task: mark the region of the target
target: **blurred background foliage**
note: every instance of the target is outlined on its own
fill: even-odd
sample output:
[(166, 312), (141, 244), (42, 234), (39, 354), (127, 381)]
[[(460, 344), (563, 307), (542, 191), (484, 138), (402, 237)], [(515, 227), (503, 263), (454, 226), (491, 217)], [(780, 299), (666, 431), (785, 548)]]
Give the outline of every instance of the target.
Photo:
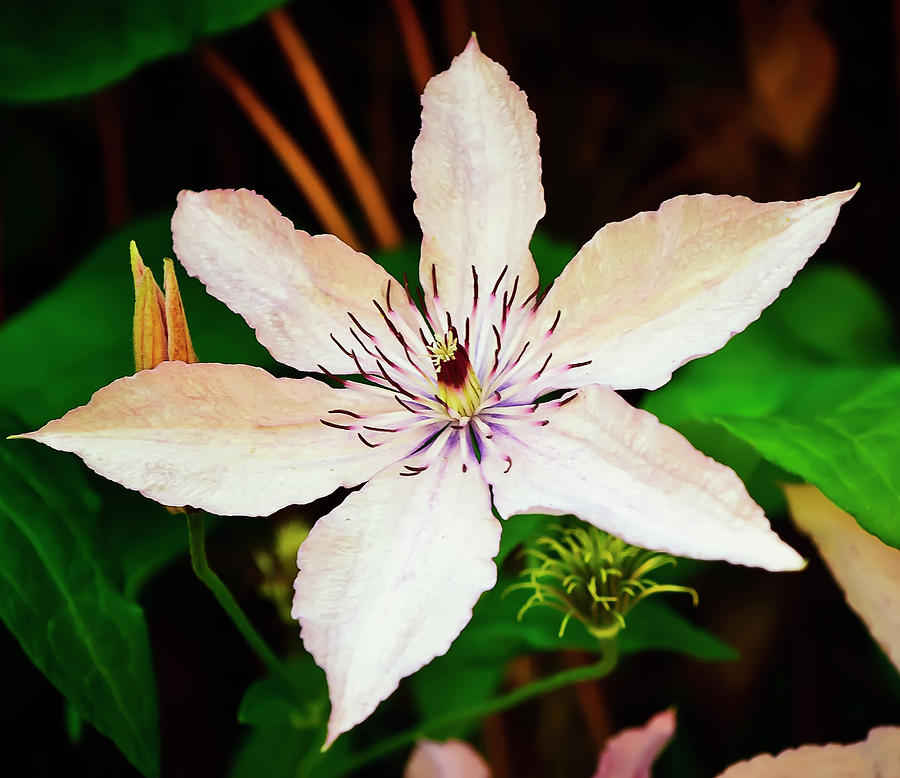
[[(87, 400), (94, 389), (132, 370), (128, 241), (134, 238), (151, 267), (172, 251), (168, 223), (178, 190), (245, 186), (262, 192), (304, 230), (340, 231), (398, 276), (415, 269), (417, 235), (409, 178), (410, 150), (419, 128), (418, 95), (428, 76), (446, 67), (474, 29), (485, 53), (502, 63), (527, 94), (538, 118), (548, 212), (532, 245), (546, 284), (597, 228), (687, 191), (744, 194), (758, 200), (794, 200), (863, 183), (823, 249), (771, 309), (719, 353), (686, 366), (658, 393), (628, 396), (682, 431), (701, 449), (735, 468), (786, 539), (811, 558), (806, 572), (789, 575), (681, 560), (669, 578), (698, 588), (699, 608), (675, 598), (639, 605), (621, 636), (622, 663), (611, 677), (554, 693), (507, 712), (433, 733), (469, 737), (485, 752), (497, 778), (589, 775), (598, 748), (609, 734), (674, 703), (679, 709), (679, 734), (658, 765), (657, 776), (712, 775), (737, 759), (807, 743), (861, 740), (872, 726), (900, 722), (900, 683), (802, 536), (786, 520), (779, 482), (808, 479), (885, 541), (900, 546), (899, 381), (895, 338), (898, 177), (898, 4), (800, 0), (672, 4), (399, 0), (353, 5), (296, 2), (269, 16), (276, 2), (99, 0), (77, 4), (35, 0), (0, 5), (0, 423), (6, 435), (36, 426)], [(209, 542), (210, 560), (310, 694), (303, 702), (289, 698), (261, 666), (191, 573), (183, 520), (87, 472), (72, 458), (18, 442), (0, 444), (0, 614), (9, 631), (0, 634), (9, 763), (29, 764), (35, 776), (66, 769), (104, 775), (233, 776), (339, 775), (367, 748), (419, 721), (429, 721), (588, 658), (596, 647), (576, 622), (558, 639), (558, 614), (537, 609), (514, 621), (525, 595), (501, 596), (522, 565), (515, 546), (547, 531), (544, 517), (519, 517), (505, 526), (500, 585), (481, 599), (471, 624), (449, 652), (412, 678), (368, 721), (321, 758), (317, 753), (328, 703), (322, 674), (301, 650), (296, 626), (282, 617), (294, 570), (274, 552), (280, 532), (297, 532), (335, 505), (338, 495), (261, 520), (218, 521)], [(202, 360), (255, 363), (284, 375), (238, 319), (193, 280), (180, 278), (195, 346)], [(334, 98), (383, 192), (383, 213), (354, 194), (366, 185), (357, 159), (351, 184), (331, 150), (337, 127), (326, 106)], [(327, 87), (299, 89), (284, 51), (292, 28), (300, 31)], [(405, 750), (352, 774), (400, 774)], [(332, 197), (310, 197), (309, 159)]]

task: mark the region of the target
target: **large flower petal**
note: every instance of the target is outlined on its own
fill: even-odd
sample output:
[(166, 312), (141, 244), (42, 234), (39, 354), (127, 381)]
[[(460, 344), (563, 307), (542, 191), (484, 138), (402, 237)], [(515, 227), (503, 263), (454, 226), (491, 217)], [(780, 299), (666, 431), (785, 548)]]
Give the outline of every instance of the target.
[(495, 428), (491, 445), (485, 447), (482, 469), (493, 488), (494, 503), (502, 515), (539, 512), (555, 514), (571, 513), (635, 545), (701, 559), (717, 559), (774, 570), (796, 569), (803, 566), (803, 559), (772, 532), (762, 510), (753, 502), (736, 473), (694, 449), (682, 435), (660, 423), (653, 415), (634, 408), (607, 387), (593, 386), (581, 390), (570, 402), (542, 403), (535, 412), (535, 421), (547, 420), (546, 426), (510, 426), (507, 435)]
[(309, 502), (342, 486), (355, 486), (416, 448), (421, 440), (395, 436), (375, 448), (365, 445), (354, 432), (321, 424), (331, 409), (341, 408), (360, 413), (377, 413), (396, 408), (389, 395), (375, 391), (335, 390), (313, 379), (276, 379), (263, 370), (247, 366), (164, 362), (159, 367), (118, 380), (95, 393), (89, 403), (25, 436), (60, 450), (77, 453), (97, 472), (166, 505), (188, 505), (224, 515), (266, 515), (286, 505)]
[(423, 232), (420, 278), (425, 291), (432, 292), (432, 266), (436, 274), (440, 303), (460, 328), (473, 300), (473, 264), (480, 276), (481, 296), (489, 292), (506, 265), (509, 285), (518, 275), (520, 300), (537, 286), (538, 275), (528, 247), (535, 225), (545, 212), (535, 118), (522, 91), (510, 80), (504, 68), (481, 53), (474, 35), (465, 50), (454, 59), (450, 69), (430, 79), (422, 97), (422, 129), (413, 149), (412, 185), (417, 197), (413, 206)]
[(674, 736), (676, 724), (675, 712), (671, 709), (656, 714), (643, 726), (622, 731), (607, 741), (601, 754), (597, 770), (593, 778), (650, 778), (650, 769), (657, 758)]
[(331, 334), (353, 345), (348, 329), (353, 325), (349, 313), (371, 332), (387, 331), (372, 299), (383, 305), (390, 275), (366, 255), (356, 252), (331, 234), (314, 236), (294, 229), (293, 224), (261, 196), (247, 190), (181, 191), (172, 224), (175, 252), (190, 275), (200, 278), (212, 294), (241, 315), (255, 331), (259, 340), (277, 360), (301, 370), (316, 370), (319, 363), (335, 373), (356, 373), (353, 363), (332, 341)]
[(794, 484), (784, 486), (792, 516), (798, 527), (810, 535), (838, 583), (845, 592), (848, 603), (859, 615), (894, 664), (900, 669), (900, 550), (886, 545), (881, 540), (862, 529), (853, 517), (841, 510), (824, 496), (815, 486)]
[(490, 778), (491, 772), (486, 762), (470, 744), (457, 740), (450, 740), (440, 743), (424, 739), (417, 744), (411, 755), (404, 772), (404, 778)]
[(472, 608), (481, 593), (495, 584), (496, 569), (492, 559), (499, 549), (500, 525), (491, 513), (489, 490), (475, 467), (463, 472), (458, 453), (434, 462), (423, 472), (403, 478), (394, 467), (384, 471), (315, 524), (299, 551), (293, 615), (299, 619), (304, 645), (326, 673), (332, 706), (327, 743), (364, 719), (396, 688), (400, 680), (444, 652), (471, 618)]
[(743, 197), (701, 195), (676, 197), (663, 203), (657, 212), (645, 212), (625, 221), (606, 225), (574, 257), (546, 297), (535, 326), (546, 331), (558, 312), (563, 312), (554, 334), (554, 364), (593, 361), (589, 365), (563, 373), (560, 383), (572, 388), (596, 382), (619, 389), (656, 388), (666, 383), (677, 366), (717, 350), (771, 304), (830, 233), (841, 205), (852, 197), (856, 189), (798, 202), (756, 203)]
[(798, 776), (813, 776), (817, 778), (872, 778), (876, 776), (900, 776), (900, 727), (878, 727), (870, 731), (865, 741), (848, 745), (832, 744), (821, 746), (808, 745), (795, 749), (787, 750), (774, 757), (766, 754), (733, 765), (720, 774), (719, 778), (794, 778)]

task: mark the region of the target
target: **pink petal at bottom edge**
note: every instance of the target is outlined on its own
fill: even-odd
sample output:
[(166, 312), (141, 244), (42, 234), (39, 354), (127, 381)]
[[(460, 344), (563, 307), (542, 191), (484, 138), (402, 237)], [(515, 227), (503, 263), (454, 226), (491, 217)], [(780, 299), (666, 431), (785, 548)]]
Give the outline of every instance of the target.
[(451, 740), (441, 743), (423, 739), (416, 746), (412, 753), (404, 771), (403, 778), (490, 778), (491, 772), (487, 764), (477, 751), (467, 743), (457, 740)]
[(670, 709), (654, 715), (644, 726), (622, 731), (608, 740), (600, 756), (597, 771), (592, 778), (649, 778), (651, 766), (674, 736), (676, 724), (675, 710)]

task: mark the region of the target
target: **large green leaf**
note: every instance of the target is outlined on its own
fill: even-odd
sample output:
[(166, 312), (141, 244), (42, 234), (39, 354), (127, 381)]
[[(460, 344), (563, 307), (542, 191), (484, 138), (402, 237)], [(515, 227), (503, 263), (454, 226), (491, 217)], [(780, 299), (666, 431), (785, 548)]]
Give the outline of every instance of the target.
[(808, 376), (798, 384), (777, 410), (764, 416), (721, 415), (713, 420), (725, 429), (753, 446), (762, 456), (820, 488), (830, 499), (857, 519), (861, 526), (892, 546), (900, 547), (900, 386), (900, 367), (877, 369), (835, 369)]
[[(92, 393), (114, 379), (134, 372), (131, 342), (133, 307), (133, 287), (128, 258), (128, 240), (136, 240), (145, 260), (161, 280), (161, 257), (171, 255), (170, 213), (137, 221), (106, 239), (60, 285), (0, 329), (0, 356), (6, 368), (0, 384), (0, 406), (13, 410), (31, 428), (88, 401)], [(179, 281), (197, 354), (205, 361), (240, 362), (269, 366), (271, 360), (246, 323), (207, 293), (199, 281), (182, 276)]]
[[(115, 583), (118, 577), (116, 567), (103, 552), (97, 526), (98, 498), (89, 488), (76, 461), (26, 441), (0, 442), (0, 616), (29, 657), (66, 697), (79, 716), (110, 737), (141, 772), (149, 776), (158, 775), (158, 740), (156, 694), (147, 630), (141, 607), (121, 595)], [(0, 429), (6, 432), (18, 429), (19, 423), (0, 416)]]
[(0, 4), (0, 100), (15, 102), (41, 101), (84, 95), (123, 78), (142, 64), (164, 56), (188, 50), (198, 39), (245, 24), (271, 8), (283, 4), (283, 0), (104, 0), (70, 3), (53, 0), (33, 0), (29, 2), (7, 2)]
[(890, 313), (872, 289), (848, 271), (832, 266), (804, 271), (762, 317), (718, 352), (684, 367), (668, 385), (646, 397), (644, 407), (683, 432), (702, 450), (734, 468), (747, 484), (753, 496), (769, 511), (782, 506), (774, 482), (788, 472), (814, 483), (865, 527), (892, 545), (900, 545), (900, 464), (894, 455), (900, 445), (900, 391), (890, 338)]

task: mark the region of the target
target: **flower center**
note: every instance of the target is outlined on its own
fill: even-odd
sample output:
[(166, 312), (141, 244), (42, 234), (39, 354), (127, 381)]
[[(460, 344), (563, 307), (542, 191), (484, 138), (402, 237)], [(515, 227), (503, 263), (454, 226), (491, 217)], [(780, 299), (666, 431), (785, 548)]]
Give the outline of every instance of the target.
[(472, 367), (466, 349), (458, 340), (455, 329), (451, 329), (445, 336), (436, 340), (428, 349), (436, 372), (438, 398), (445, 403), (448, 409), (462, 417), (472, 417), (481, 404), (482, 388)]

